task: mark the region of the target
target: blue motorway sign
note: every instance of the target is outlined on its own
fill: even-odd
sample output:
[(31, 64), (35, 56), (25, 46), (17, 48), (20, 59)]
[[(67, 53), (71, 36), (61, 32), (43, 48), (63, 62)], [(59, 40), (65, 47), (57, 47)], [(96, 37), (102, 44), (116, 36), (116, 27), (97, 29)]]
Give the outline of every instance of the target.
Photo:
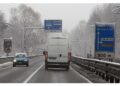
[(114, 25), (112, 24), (96, 24), (95, 29), (95, 51), (98, 52), (114, 52), (115, 46), (115, 40), (114, 29)]
[(44, 25), (45, 30), (50, 31), (62, 31), (62, 20), (45, 20), (44, 23), (45, 27)]

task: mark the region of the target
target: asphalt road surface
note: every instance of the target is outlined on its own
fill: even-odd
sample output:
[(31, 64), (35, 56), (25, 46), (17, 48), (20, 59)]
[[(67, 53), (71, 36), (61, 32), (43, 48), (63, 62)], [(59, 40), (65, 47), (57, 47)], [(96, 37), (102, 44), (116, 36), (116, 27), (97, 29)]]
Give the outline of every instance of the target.
[(30, 64), (29, 67), (23, 66), (12, 67), (12, 64), (6, 67), (2, 68), (0, 68), (0, 83), (89, 83), (92, 81), (90, 81), (83, 76), (81, 75), (77, 72), (76, 72), (71, 66), (69, 71), (67, 71), (63, 69), (53, 69), (45, 70), (44, 67), (44, 57), (42, 56), (38, 56), (40, 57), (35, 57), (35, 58), (30, 60)]

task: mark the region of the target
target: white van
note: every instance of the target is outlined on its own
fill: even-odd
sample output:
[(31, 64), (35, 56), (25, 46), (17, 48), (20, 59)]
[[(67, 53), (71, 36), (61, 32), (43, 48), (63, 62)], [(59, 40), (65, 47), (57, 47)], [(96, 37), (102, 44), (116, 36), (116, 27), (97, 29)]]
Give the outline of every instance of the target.
[(45, 52), (45, 69), (53, 67), (66, 68), (68, 71), (70, 63), (70, 59), (71, 55), (70, 48), (68, 41), (68, 38), (64, 36), (56, 35), (58, 36), (54, 35), (56, 36), (50, 36), (49, 35), (48, 40)]

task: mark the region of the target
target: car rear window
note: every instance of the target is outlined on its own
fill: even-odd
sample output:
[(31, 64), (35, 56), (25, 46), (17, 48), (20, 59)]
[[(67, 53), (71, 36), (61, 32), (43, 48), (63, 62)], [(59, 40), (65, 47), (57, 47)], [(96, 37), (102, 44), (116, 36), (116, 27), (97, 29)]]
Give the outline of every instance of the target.
[(18, 55), (17, 54), (16, 58), (25, 58), (26, 56), (22, 54)]

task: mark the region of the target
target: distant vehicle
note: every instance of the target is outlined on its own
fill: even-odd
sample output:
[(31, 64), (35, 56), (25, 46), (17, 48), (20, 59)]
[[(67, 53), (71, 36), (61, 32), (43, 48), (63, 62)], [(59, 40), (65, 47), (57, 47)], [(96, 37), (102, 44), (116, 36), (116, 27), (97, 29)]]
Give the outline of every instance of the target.
[(46, 48), (44, 52), (43, 52), (45, 56), (45, 69), (52, 68), (52, 67), (65, 68), (68, 70), (69, 70), (70, 60), (71, 55), (70, 48), (68, 41), (68, 38), (67, 38), (63, 36), (55, 36), (51, 37), (48, 37), (48, 40)]
[(17, 65), (24, 65), (29, 66), (29, 60), (26, 53), (16, 53), (16, 54), (13, 61), (13, 67), (15, 67)]

